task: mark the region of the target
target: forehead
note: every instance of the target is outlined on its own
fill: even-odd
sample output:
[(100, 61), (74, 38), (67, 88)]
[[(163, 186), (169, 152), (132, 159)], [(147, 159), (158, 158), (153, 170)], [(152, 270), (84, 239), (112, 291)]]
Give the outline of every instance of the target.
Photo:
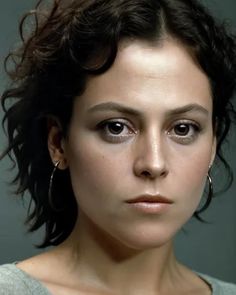
[(198, 102), (204, 106), (210, 108), (212, 103), (210, 83), (206, 75), (194, 59), (190, 51), (183, 45), (179, 42), (170, 39), (164, 41), (158, 45), (151, 44), (143, 41), (126, 41), (121, 43), (119, 49), (115, 62), (110, 69), (103, 74), (89, 78), (85, 92), (82, 96), (82, 100), (87, 107), (99, 102), (113, 101), (117, 101), (131, 105), (138, 104), (144, 109), (148, 106), (153, 107), (161, 101), (163, 105), (167, 107), (171, 104), (173, 108), (186, 104)]

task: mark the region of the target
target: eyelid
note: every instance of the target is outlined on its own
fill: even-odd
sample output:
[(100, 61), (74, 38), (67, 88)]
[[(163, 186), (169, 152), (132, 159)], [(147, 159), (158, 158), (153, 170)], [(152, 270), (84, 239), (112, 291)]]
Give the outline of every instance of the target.
[[(201, 132), (203, 128), (202, 128), (201, 124), (200, 124), (193, 120), (187, 119), (184, 119), (176, 121), (171, 126), (167, 133), (170, 138), (180, 144), (187, 145), (192, 143), (197, 139)], [(192, 129), (192, 130), (190, 129), (188, 134), (184, 135), (180, 135), (175, 133), (174, 130), (175, 127), (182, 124), (190, 126)]]
[(170, 124), (170, 128), (167, 129), (170, 129), (176, 126), (183, 124), (194, 126), (200, 129), (200, 130), (202, 129), (202, 125), (194, 120), (190, 119), (179, 119)]
[[(115, 118), (111, 118), (113, 119), (108, 119), (104, 120), (97, 125), (96, 128), (100, 133), (101, 136), (107, 141), (111, 143), (121, 143), (125, 141), (129, 138), (133, 137), (137, 132), (129, 121), (126, 120), (128, 119)], [(122, 129), (121, 134), (113, 134), (106, 129), (106, 126), (112, 123), (119, 123), (121, 124), (128, 129), (128, 134), (126, 131), (126, 134), (122, 135), (123, 130)]]
[(134, 129), (133, 124), (130, 123), (127, 119), (121, 118), (113, 118), (109, 119), (106, 119), (102, 121), (99, 124), (98, 122), (97, 128), (100, 128), (107, 124), (112, 123), (120, 123), (132, 129)]
[[(116, 143), (121, 143), (132, 137), (137, 134), (139, 129), (135, 128), (131, 121), (126, 118), (122, 118), (120, 117), (116, 118), (112, 117), (112, 118), (105, 119), (100, 122), (96, 126), (96, 130), (98, 130), (100, 134), (106, 141)], [(195, 140), (199, 135), (203, 128), (201, 124), (195, 120), (191, 119), (176, 119), (169, 124), (169, 127), (165, 128), (167, 135), (171, 138), (177, 142), (181, 144), (189, 144)], [(174, 130), (177, 126), (182, 124), (188, 125), (190, 127), (189, 132), (185, 135), (180, 135)], [(123, 128), (120, 133), (113, 133), (106, 127), (113, 123), (119, 123), (123, 125)], [(127, 127), (128, 131), (124, 129)]]

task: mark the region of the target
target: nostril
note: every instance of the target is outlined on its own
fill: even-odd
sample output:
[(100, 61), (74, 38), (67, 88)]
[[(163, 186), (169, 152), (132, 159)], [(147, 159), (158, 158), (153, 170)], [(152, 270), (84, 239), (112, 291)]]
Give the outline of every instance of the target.
[(146, 170), (142, 171), (140, 175), (143, 177), (148, 178), (155, 178), (159, 176), (160, 177), (164, 177), (168, 174), (167, 170), (159, 171), (160, 172), (155, 171), (157, 172), (153, 171)]
[(162, 176), (166, 176), (168, 174), (167, 170), (165, 170), (159, 175)]
[(151, 173), (147, 171), (143, 171), (141, 174), (141, 175), (148, 176), (150, 177), (151, 175)]

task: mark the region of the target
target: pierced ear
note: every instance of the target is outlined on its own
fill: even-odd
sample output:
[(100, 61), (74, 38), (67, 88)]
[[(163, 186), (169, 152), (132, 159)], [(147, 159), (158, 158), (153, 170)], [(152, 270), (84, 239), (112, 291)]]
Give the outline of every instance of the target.
[(54, 164), (59, 161), (58, 169), (65, 170), (68, 166), (64, 145), (64, 139), (61, 125), (58, 119), (50, 117), (47, 122), (48, 124), (48, 148), (51, 159)]

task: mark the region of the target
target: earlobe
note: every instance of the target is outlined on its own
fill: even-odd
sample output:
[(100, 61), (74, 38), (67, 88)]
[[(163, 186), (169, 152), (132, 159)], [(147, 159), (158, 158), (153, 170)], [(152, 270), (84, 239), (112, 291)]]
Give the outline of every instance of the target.
[(54, 121), (54, 124), (50, 126), (48, 126), (48, 148), (51, 159), (53, 163), (53, 165), (59, 161), (58, 169), (64, 170), (65, 169), (68, 167), (65, 150), (64, 143), (63, 145), (64, 140), (61, 127), (57, 124), (56, 125)]

